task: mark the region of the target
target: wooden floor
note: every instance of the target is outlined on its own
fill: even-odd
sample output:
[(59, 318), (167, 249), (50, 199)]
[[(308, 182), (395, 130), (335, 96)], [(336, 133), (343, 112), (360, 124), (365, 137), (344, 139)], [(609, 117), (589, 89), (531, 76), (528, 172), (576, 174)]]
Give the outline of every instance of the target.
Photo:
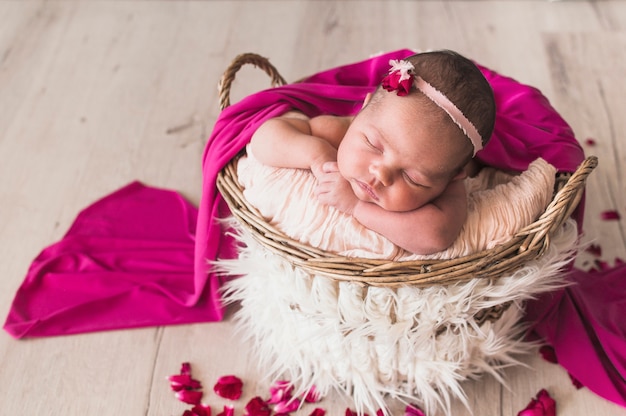
[[(449, 48), (457, 50), (500, 72), (540, 88), (573, 127), (581, 141), (592, 137), (596, 144), (585, 149), (600, 158), (600, 166), (589, 179), (585, 238), (603, 246), (603, 260), (626, 259), (626, 221), (602, 221), (601, 212), (615, 209), (626, 219), (626, 1), (468, 1), (448, 2), (424, 1), (37, 1), (0, 1), (0, 293), (1, 312), (4, 317), (29, 265), (41, 249), (63, 236), (80, 208), (136, 179), (151, 185), (178, 190), (196, 204), (201, 190), (200, 156), (218, 112), (216, 84), (225, 66), (240, 52), (256, 52), (269, 57), (289, 81), (321, 70), (365, 58), (374, 53), (407, 47), (419, 49)], [(254, 395), (266, 395), (267, 388), (229, 320), (223, 322), (16, 341), (3, 331), (0, 337), (0, 415), (99, 415), (151, 416), (180, 415), (186, 407), (174, 398), (164, 377), (177, 372), (182, 361), (191, 361), (195, 375), (210, 389), (219, 375), (236, 374), (245, 380), (245, 396), (238, 402), (236, 415), (243, 414), (243, 404)], [(489, 377), (465, 384), (476, 416), (515, 416), (541, 388), (547, 388), (557, 401), (559, 416), (626, 416), (626, 411), (584, 390), (575, 390), (564, 370), (535, 356), (524, 359), (528, 366), (507, 370), (508, 389)], [(265, 76), (244, 68), (235, 87), (234, 99), (267, 86)], [(321, 403), (331, 416), (343, 415), (349, 401), (331, 396)], [(225, 402), (210, 394), (208, 400), (216, 412)], [(454, 416), (471, 414), (459, 404), (455, 405)], [(589, 259), (581, 254), (579, 265), (587, 268)]]

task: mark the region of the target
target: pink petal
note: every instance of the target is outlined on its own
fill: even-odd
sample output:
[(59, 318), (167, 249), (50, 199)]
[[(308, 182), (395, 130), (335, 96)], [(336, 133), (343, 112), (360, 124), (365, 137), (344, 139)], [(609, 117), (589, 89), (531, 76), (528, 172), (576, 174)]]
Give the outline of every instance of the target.
[(289, 381), (281, 380), (274, 383), (270, 388), (270, 392), (271, 398), (266, 402), (273, 404), (278, 403), (282, 401), (288, 400), (292, 397), (293, 385)]
[(404, 416), (425, 416), (425, 413), (417, 406), (412, 404), (406, 406)]
[[(346, 416), (358, 416), (358, 414), (349, 408), (346, 408), (345, 415)], [(366, 413), (362, 416), (368, 416), (368, 414)]]
[(183, 362), (181, 365), (180, 375), (191, 375), (191, 367), (189, 362)]
[(588, 252), (597, 257), (601, 257), (602, 253), (602, 250), (600, 246), (596, 244), (592, 244), (588, 247), (587, 247), (585, 251)]
[(539, 350), (540, 354), (542, 355), (543, 359), (551, 363), (558, 363), (557, 357), (553, 347), (548, 345), (543, 345)]
[(601, 218), (606, 221), (613, 220), (618, 220), (621, 218), (619, 213), (615, 210), (606, 210), (601, 213)]
[(176, 398), (181, 401), (190, 404), (199, 404), (201, 399), (203, 395), (202, 391), (194, 390), (183, 390), (176, 392)]
[(252, 399), (246, 404), (245, 409), (244, 416), (271, 416), (272, 411), (267, 404), (261, 397), (257, 396)]
[(544, 388), (538, 394), (537, 398), (544, 408), (545, 416), (556, 416), (556, 402), (549, 394)]
[(325, 416), (326, 412), (324, 409), (320, 408), (315, 408), (310, 414), (309, 416)]
[(545, 389), (541, 389), (537, 395), (536, 399), (532, 399), (526, 407), (526, 408), (519, 412), (517, 416), (556, 416), (556, 403)]
[[(206, 405), (198, 404), (192, 408), (190, 412), (190, 416), (211, 416), (211, 410), (210, 406)], [(182, 416), (186, 416), (185, 414)]]
[(305, 396), (304, 400), (308, 403), (316, 403), (320, 401), (321, 401), (321, 395), (319, 391), (317, 390), (316, 386), (313, 385), (308, 391)]
[(234, 407), (232, 406), (224, 406), (223, 411), (216, 416), (234, 416)]
[(384, 416), (384, 411), (383, 413), (382, 409), (378, 409), (376, 413), (376, 416)]
[(189, 374), (181, 374), (177, 375), (174, 375), (167, 377), (170, 382), (171, 389), (175, 391), (185, 390), (200, 389), (202, 388), (201, 383), (197, 380), (193, 379)]
[(221, 397), (232, 400), (236, 400), (240, 398), (242, 394), (242, 388), (243, 384), (241, 380), (237, 377), (233, 375), (227, 375), (219, 378), (217, 382), (214, 387), (214, 391)]
[(292, 398), (294, 399), (290, 399), (277, 403), (274, 407), (274, 411), (278, 413), (288, 413), (296, 411), (300, 407), (301, 401), (296, 398)]

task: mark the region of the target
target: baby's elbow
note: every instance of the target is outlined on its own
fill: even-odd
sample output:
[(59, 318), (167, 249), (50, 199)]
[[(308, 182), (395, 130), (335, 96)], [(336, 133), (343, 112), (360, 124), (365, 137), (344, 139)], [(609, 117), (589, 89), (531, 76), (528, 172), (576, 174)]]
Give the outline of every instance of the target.
[(434, 232), (430, 232), (426, 233), (422, 232), (417, 232), (413, 235), (416, 236), (405, 249), (415, 254), (422, 255), (431, 255), (445, 250), (452, 246), (458, 236), (459, 231), (452, 230), (443, 228)]

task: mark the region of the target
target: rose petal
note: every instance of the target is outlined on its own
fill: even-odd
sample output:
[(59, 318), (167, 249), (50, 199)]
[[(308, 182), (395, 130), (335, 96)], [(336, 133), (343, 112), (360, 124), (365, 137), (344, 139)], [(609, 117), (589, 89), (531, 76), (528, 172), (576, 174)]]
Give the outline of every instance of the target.
[(324, 409), (320, 408), (315, 408), (310, 414), (309, 416), (325, 416), (326, 412)]
[(190, 404), (195, 404), (193, 405), (199, 404), (201, 399), (203, 395), (203, 391), (193, 390), (181, 390), (175, 393), (177, 399), (183, 402)]
[(221, 397), (232, 400), (236, 400), (240, 398), (242, 394), (242, 388), (243, 384), (241, 380), (237, 377), (233, 375), (227, 375), (219, 378), (217, 382), (214, 387), (214, 391)]
[(541, 389), (537, 395), (536, 399), (532, 399), (526, 407), (526, 408), (519, 412), (517, 416), (556, 416), (556, 403), (545, 389)]
[(585, 144), (589, 146), (595, 146), (596, 144), (596, 140), (593, 138), (589, 138), (585, 139)]
[(301, 402), (300, 400), (296, 398), (292, 398), (278, 403), (274, 406), (274, 411), (278, 413), (288, 413), (296, 411), (300, 406)]
[[(358, 416), (358, 414), (354, 411), (349, 408), (346, 408), (345, 415), (346, 416)], [(361, 416), (370, 416), (366, 413)]]
[(217, 415), (218, 416), (234, 416), (234, 407), (232, 406), (225, 405), (222, 412)]
[(317, 389), (315, 385), (313, 385), (307, 392), (304, 398), (305, 402), (310, 403), (316, 403), (320, 401), (321, 401), (321, 394)]
[[(187, 411), (182, 415), (184, 416), (211, 416), (211, 410), (210, 406), (207, 405), (197, 404), (191, 410)], [(191, 412), (188, 415), (187, 412)]]
[(538, 394), (537, 399), (542, 404), (546, 416), (556, 416), (556, 402), (549, 394), (546, 389), (542, 389)]
[(270, 388), (270, 394), (271, 396), (267, 403), (273, 404), (288, 400), (292, 397), (293, 385), (289, 381), (281, 380), (275, 382)]
[(271, 416), (272, 411), (264, 400), (261, 397), (257, 396), (252, 399), (246, 404), (245, 409), (244, 416)]
[(540, 354), (542, 355), (543, 359), (551, 363), (558, 363), (558, 359), (557, 359), (555, 351), (553, 347), (548, 345), (543, 345), (539, 350)]
[(181, 365), (180, 375), (191, 375), (191, 367), (189, 362), (183, 362)]
[(417, 406), (413, 404), (411, 404), (406, 406), (404, 416), (425, 416), (425, 413)]
[(382, 409), (378, 409), (376, 413), (376, 416), (385, 416), (383, 411)]
[(201, 383), (197, 380), (193, 379), (190, 374), (180, 374), (178, 375), (174, 375), (167, 377), (170, 382), (170, 386), (173, 391), (202, 389)]
[(601, 213), (601, 216), (602, 220), (608, 221), (613, 220), (618, 220), (621, 218), (619, 213), (615, 210), (606, 210)]

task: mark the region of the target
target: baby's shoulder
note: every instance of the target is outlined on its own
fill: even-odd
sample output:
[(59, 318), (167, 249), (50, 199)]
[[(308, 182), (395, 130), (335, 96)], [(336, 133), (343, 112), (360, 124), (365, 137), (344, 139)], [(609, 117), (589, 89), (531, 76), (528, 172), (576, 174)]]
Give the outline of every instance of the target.
[(336, 144), (343, 139), (350, 125), (351, 119), (347, 117), (328, 115), (321, 115), (311, 119), (310, 123), (312, 134), (315, 136), (324, 138)]

